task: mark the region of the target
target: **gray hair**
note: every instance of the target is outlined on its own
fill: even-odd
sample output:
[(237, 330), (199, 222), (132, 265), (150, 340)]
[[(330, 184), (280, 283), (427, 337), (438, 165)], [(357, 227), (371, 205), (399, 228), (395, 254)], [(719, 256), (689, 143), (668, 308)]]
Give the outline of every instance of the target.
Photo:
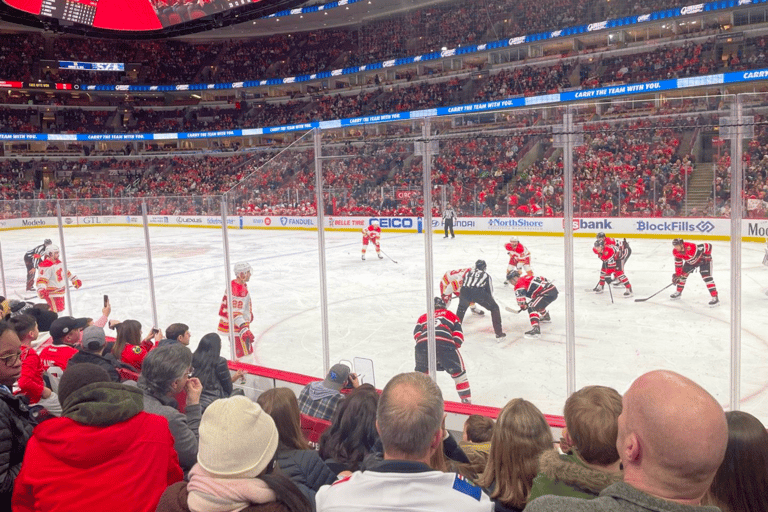
[(138, 387), (151, 395), (158, 396), (164, 396), (168, 394), (174, 381), (183, 377), (191, 365), (192, 361), (192, 353), (189, 348), (178, 343), (174, 343), (159, 347), (151, 351), (143, 360), (141, 372), (138, 382)]
[(420, 457), (426, 455), (434, 435), (441, 427), (443, 418), (444, 404), (440, 389), (427, 375), (419, 372), (398, 374), (388, 382), (383, 391), (378, 404), (377, 413), (377, 422), (381, 440), (386, 454), (403, 456)]

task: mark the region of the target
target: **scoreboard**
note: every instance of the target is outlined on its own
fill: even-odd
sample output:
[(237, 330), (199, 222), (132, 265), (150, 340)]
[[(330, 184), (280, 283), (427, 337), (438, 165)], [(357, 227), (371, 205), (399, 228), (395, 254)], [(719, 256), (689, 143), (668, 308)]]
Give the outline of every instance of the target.
[(89, 26), (93, 26), (98, 0), (42, 0), (40, 15), (78, 23)]

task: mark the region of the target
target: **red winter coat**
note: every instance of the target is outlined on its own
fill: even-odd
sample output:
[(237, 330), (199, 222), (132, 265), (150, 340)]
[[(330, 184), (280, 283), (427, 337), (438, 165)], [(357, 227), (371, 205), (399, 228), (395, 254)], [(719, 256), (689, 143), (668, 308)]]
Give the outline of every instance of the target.
[(27, 445), (23, 465), (15, 482), (13, 505), (13, 512), (41, 511), (136, 512), (154, 512), (161, 495), (169, 485), (182, 480), (182, 473), (174, 447), (174, 441), (165, 418), (142, 411), (127, 420), (106, 426), (89, 426), (64, 417), (47, 420), (37, 427)]

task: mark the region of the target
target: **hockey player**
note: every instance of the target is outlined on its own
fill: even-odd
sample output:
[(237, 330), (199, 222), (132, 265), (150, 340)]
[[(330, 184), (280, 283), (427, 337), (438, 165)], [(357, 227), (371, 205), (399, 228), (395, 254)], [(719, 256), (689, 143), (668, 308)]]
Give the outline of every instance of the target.
[(697, 245), (677, 238), (673, 240), (673, 253), (675, 260), (675, 272), (672, 277), (673, 283), (677, 284), (675, 292), (671, 294), (671, 299), (678, 299), (682, 293), (688, 276), (695, 268), (699, 268), (703, 280), (712, 298), (708, 304), (711, 306), (715, 306), (719, 304), (718, 292), (711, 273), (712, 269), (712, 245), (708, 243), (699, 244)]
[[(616, 247), (619, 257), (616, 262), (617, 268), (620, 268), (623, 272), (626, 263), (631, 255), (631, 249), (626, 239), (620, 240), (611, 237), (607, 237), (602, 231), (596, 234), (596, 240), (603, 240), (605, 245), (611, 245)], [(613, 286), (619, 286), (622, 284), (617, 280), (613, 280)], [(605, 268), (605, 262), (603, 264)]]
[(492, 323), (497, 338), (502, 338), (506, 336), (502, 329), (500, 310), (498, 305), (492, 296), (493, 290), (492, 281), (490, 275), (485, 272), (487, 266), (485, 260), (478, 260), (475, 264), (475, 268), (467, 273), (464, 278), (459, 299), (459, 304), (456, 314), (462, 322), (466, 311), (470, 304), (476, 302), (491, 312)]
[(513, 285), (518, 304), (522, 310), (527, 310), (532, 328), (524, 333), (526, 337), (531, 337), (536, 338), (540, 336), (540, 322), (548, 323), (552, 320), (546, 307), (558, 298), (558, 292), (555, 286), (543, 277), (537, 277), (526, 275), (521, 277), (520, 272), (516, 270), (511, 270), (506, 277), (508, 282)]
[[(465, 268), (463, 269), (453, 270), (445, 273), (440, 283), (440, 294), (447, 307), (450, 303), (453, 297), (459, 297), (464, 278), (471, 268)], [(475, 314), (480, 315), (484, 315), (484, 311), (480, 309), (472, 302), (469, 306), (471, 311)]]
[[(517, 269), (518, 270), (523, 269), (528, 276), (533, 276), (533, 272), (530, 265), (531, 257), (529, 250), (520, 243), (518, 237), (512, 236), (509, 242), (504, 245), (510, 257), (507, 272)], [(509, 282), (504, 280), (505, 286)]]
[[(435, 315), (436, 361), (438, 371), (446, 371), (452, 378), (462, 403), (471, 403), (471, 392), (465, 366), (459, 350), (464, 340), (461, 322), (457, 315), (447, 309), (445, 302), (439, 297), (435, 297), (434, 302)], [(416, 342), (415, 355), (415, 371), (428, 373), (428, 319), (426, 313), (420, 316), (414, 329), (414, 338)]]
[(598, 238), (594, 244), (593, 251), (603, 263), (601, 269), (599, 282), (593, 290), (595, 293), (602, 293), (606, 282), (610, 283), (611, 280), (617, 280), (625, 286), (624, 297), (631, 297), (633, 293), (631, 285), (623, 270), (623, 259), (624, 250), (620, 249), (615, 245), (609, 245), (605, 243), (606, 238)]
[(369, 226), (362, 228), (363, 241), (362, 256), (361, 260), (365, 261), (365, 253), (370, 240), (372, 241), (375, 247), (378, 258), (383, 260), (383, 257), (380, 252), (380, 241), (381, 229), (378, 220), (373, 220), (371, 221)]
[[(234, 271), (236, 278), (231, 282), (232, 298), (232, 318), (234, 326), (235, 346), (235, 354), (238, 359), (253, 353), (253, 343), (255, 338), (249, 327), (253, 317), (251, 300), (247, 285), (252, 273), (252, 269), (248, 262), (239, 262), (234, 265)], [(220, 319), (218, 329), (222, 336), (228, 336), (229, 332), (228, 297), (226, 291), (219, 312)]]
[(63, 311), (65, 306), (65, 289), (68, 278), (76, 289), (82, 287), (82, 281), (68, 270), (66, 277), (63, 274), (64, 270), (63, 265), (59, 258), (59, 247), (51, 243), (45, 248), (43, 260), (39, 263), (37, 277), (35, 284), (38, 296), (47, 302), (51, 311), (57, 313)]
[(26, 287), (26, 291), (34, 291), (35, 274), (43, 257), (46, 247), (52, 244), (51, 239), (45, 239), (43, 244), (37, 246), (25, 253), (24, 258), (24, 262), (27, 270)]

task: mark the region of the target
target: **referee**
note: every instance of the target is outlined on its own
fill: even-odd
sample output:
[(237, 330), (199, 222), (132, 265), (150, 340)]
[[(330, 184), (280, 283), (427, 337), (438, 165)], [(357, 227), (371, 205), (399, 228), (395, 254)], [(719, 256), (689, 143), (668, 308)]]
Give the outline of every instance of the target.
[(493, 297), (493, 289), (491, 277), (486, 272), (486, 262), (483, 260), (477, 260), (474, 269), (469, 271), (464, 278), (459, 298), (459, 303), (456, 314), (462, 322), (467, 309), (472, 302), (479, 304), (490, 311), (493, 327), (497, 338), (503, 338), (507, 335), (502, 331), (502, 325), (500, 313), (500, 309)]
[(448, 238), (449, 228), (450, 230), (451, 238), (455, 238), (454, 231), (454, 220), (457, 216), (455, 211), (449, 202), (447, 203), (443, 211), (442, 216), (444, 223), (444, 230), (445, 234), (444, 238)]

